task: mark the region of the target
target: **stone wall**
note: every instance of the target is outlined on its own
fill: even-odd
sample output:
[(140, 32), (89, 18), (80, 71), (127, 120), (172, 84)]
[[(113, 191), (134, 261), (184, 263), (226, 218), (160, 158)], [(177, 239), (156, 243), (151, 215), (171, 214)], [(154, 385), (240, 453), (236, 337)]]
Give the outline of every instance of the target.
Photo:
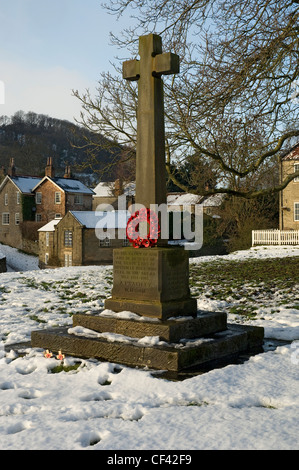
[[(37, 188), (36, 193), (42, 193), (41, 202), (42, 203), (36, 204), (36, 214), (41, 216), (41, 221), (46, 223), (55, 218), (56, 214), (60, 214), (60, 218), (64, 216), (66, 212), (66, 206), (65, 193), (57, 186), (47, 179)], [(55, 192), (59, 192), (61, 196), (60, 203), (55, 202)]]
[[(294, 221), (294, 202), (299, 203), (299, 181), (291, 181), (288, 185), (282, 192), (281, 199), (280, 222), (280, 230), (299, 230), (299, 221)], [(298, 164), (299, 161), (290, 160), (282, 162), (282, 180), (294, 172), (294, 163)]]
[[(8, 180), (0, 194), (0, 206), (1, 210), (0, 217), (0, 242), (17, 248), (22, 249), (22, 237), (20, 228), (20, 224), (22, 221), (22, 209), (21, 198), (17, 199), (17, 194), (19, 192), (14, 184), (9, 180)], [(9, 214), (9, 224), (5, 223), (7, 221), (3, 218), (3, 214)], [(16, 214), (19, 216), (16, 219)], [(16, 224), (16, 220), (18, 221)]]

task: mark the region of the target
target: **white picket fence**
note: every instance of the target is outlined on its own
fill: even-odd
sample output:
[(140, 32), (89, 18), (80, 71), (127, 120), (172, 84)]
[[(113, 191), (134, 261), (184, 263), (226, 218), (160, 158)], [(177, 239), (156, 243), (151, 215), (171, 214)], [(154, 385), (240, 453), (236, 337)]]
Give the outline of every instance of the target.
[(295, 245), (299, 244), (299, 230), (282, 231), (277, 229), (271, 230), (256, 230), (252, 231), (252, 246), (257, 245)]

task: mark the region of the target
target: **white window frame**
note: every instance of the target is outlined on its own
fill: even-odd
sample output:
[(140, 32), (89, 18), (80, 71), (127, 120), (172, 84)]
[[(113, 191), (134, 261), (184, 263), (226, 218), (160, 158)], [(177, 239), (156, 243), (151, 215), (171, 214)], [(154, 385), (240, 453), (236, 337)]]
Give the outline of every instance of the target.
[(8, 213), (2, 213), (2, 225), (9, 225), (10, 223), (10, 214)]
[(7, 207), (8, 203), (8, 193), (5, 193), (4, 198), (4, 203)]
[(17, 201), (17, 205), (20, 205), (21, 199), (21, 193), (18, 191), (17, 190), (16, 197)]
[(55, 219), (60, 219), (61, 217), (61, 213), (56, 213), (55, 215)]
[(46, 232), (46, 246), (49, 247), (49, 243), (50, 233), (48, 232)]
[[(299, 163), (295, 163), (294, 166), (294, 172), (295, 172), (299, 171)], [(299, 177), (295, 177), (293, 181), (295, 182), (299, 182)]]
[(61, 193), (60, 191), (56, 191), (55, 194), (55, 204), (61, 204)]
[(36, 204), (41, 204), (42, 202), (42, 193), (40, 192), (36, 192), (35, 198)]
[(64, 233), (64, 246), (67, 247), (72, 247), (73, 245), (73, 232), (70, 230), (65, 230)]
[(295, 202), (294, 205), (294, 221), (299, 222), (299, 202)]
[(15, 225), (19, 225), (20, 223), (20, 213), (15, 213)]
[(41, 222), (42, 220), (42, 214), (38, 213), (35, 215), (35, 221), (37, 222)]
[(99, 246), (102, 247), (110, 247), (111, 245), (111, 241), (109, 237), (105, 237), (107, 238), (100, 239), (99, 242)]
[(48, 265), (49, 257), (49, 253), (45, 253), (45, 265)]

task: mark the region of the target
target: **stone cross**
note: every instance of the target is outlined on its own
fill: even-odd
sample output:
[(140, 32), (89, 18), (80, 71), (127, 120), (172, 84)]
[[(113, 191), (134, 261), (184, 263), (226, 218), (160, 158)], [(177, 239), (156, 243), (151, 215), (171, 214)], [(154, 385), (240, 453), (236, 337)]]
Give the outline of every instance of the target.
[(160, 36), (153, 34), (139, 37), (139, 52), (140, 60), (130, 60), (123, 63), (123, 78), (133, 81), (138, 80), (137, 138), (136, 155), (136, 203), (141, 204), (148, 208), (153, 204), (166, 204), (166, 182), (165, 159), (165, 136), (163, 90), (162, 75), (179, 73), (179, 57), (172, 53), (162, 53), (162, 41)]

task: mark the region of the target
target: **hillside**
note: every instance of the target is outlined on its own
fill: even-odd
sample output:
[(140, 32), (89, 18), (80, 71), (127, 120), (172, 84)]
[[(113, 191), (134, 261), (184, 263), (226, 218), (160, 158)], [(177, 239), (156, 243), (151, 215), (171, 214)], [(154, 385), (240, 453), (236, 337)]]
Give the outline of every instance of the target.
[[(102, 136), (96, 135), (70, 122), (31, 112), (27, 113), (19, 111), (10, 118), (6, 116), (0, 116), (0, 167), (8, 168), (10, 158), (14, 157), (17, 174), (22, 175), (28, 175), (43, 176), (48, 156), (53, 157), (56, 175), (63, 175), (66, 163), (70, 164), (73, 175), (91, 184), (98, 182), (97, 172), (111, 163), (119, 154), (119, 149), (113, 148), (110, 142)], [(86, 138), (96, 140), (99, 144), (99, 148), (96, 152), (92, 169), (88, 163), (88, 154), (86, 146)], [(111, 168), (110, 174), (100, 178), (108, 180), (115, 177), (115, 168)]]

